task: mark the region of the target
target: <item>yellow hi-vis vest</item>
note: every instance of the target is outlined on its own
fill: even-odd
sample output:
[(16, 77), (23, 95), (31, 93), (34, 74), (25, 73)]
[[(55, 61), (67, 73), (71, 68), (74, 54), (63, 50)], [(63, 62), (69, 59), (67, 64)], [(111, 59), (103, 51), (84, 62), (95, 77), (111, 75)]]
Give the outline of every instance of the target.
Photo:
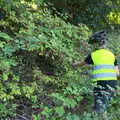
[(93, 52), (92, 52), (91, 56), (94, 64), (93, 69), (93, 74), (92, 72), (93, 76), (93, 82), (95, 82), (101, 80), (117, 80), (117, 77), (114, 64), (115, 60), (115, 57), (112, 52), (109, 51), (105, 49), (99, 49), (101, 50), (97, 50)]

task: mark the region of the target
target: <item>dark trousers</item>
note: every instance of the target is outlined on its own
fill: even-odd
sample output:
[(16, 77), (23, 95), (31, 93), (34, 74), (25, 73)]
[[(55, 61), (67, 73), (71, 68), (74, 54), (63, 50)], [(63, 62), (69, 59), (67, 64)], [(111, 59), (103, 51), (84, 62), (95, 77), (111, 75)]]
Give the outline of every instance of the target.
[(114, 94), (117, 84), (117, 80), (111, 80), (107, 81), (97, 81), (97, 85), (94, 89), (94, 108), (97, 113), (102, 113), (106, 111), (108, 107), (109, 101), (110, 103), (111, 98), (113, 98)]

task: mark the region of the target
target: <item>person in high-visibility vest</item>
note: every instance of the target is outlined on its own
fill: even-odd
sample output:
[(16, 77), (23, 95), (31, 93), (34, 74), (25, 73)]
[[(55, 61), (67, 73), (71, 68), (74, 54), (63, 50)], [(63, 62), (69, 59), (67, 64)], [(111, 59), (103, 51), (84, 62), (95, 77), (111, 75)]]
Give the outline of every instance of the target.
[(94, 47), (95, 45), (95, 50), (88, 55), (83, 62), (78, 62), (80, 61), (75, 62), (72, 64), (74, 67), (77, 66), (81, 66), (89, 64), (92, 64), (93, 66), (93, 70), (92, 74), (93, 78), (93, 83), (95, 83), (94, 92), (94, 108), (97, 114), (101, 117), (100, 120), (108, 120), (107, 113), (108, 103), (109, 103), (111, 98), (112, 98), (114, 94), (114, 90), (116, 89), (117, 83), (117, 76), (119, 76), (119, 71), (117, 61), (114, 54), (107, 48), (107, 44), (108, 40), (107, 31), (105, 30), (97, 32), (91, 36), (91, 38), (88, 43), (93, 45)]

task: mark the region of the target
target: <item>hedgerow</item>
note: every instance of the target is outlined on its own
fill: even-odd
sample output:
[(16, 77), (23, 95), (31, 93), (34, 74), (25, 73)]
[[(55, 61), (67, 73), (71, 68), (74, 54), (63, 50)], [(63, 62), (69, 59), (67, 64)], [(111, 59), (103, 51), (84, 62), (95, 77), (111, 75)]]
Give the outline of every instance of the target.
[[(82, 23), (77, 26), (71, 24), (66, 22), (62, 19), (57, 16), (52, 14), (45, 2), (39, 1), (23, 1), (6, 1), (2, 0), (0, 3), (1, 7), (0, 30), (0, 71), (0, 119), (32, 119), (37, 120), (42, 119), (49, 120), (70, 120), (89, 119), (93, 120), (98, 118), (91, 111), (93, 98), (92, 97), (92, 84), (90, 78), (90, 73), (91, 71), (89, 67), (83, 68), (74, 69), (70, 64), (75, 60), (84, 60), (84, 58), (91, 50), (90, 46), (87, 45), (87, 40), (92, 32), (86, 25)], [(112, 42), (114, 39), (114, 34), (111, 38), (110, 48), (117, 53), (119, 53), (119, 49), (117, 47), (113, 47), (113, 44), (116, 45), (117, 41)], [(114, 104), (116, 105), (117, 100)], [(83, 114), (84, 110), (86, 112)]]

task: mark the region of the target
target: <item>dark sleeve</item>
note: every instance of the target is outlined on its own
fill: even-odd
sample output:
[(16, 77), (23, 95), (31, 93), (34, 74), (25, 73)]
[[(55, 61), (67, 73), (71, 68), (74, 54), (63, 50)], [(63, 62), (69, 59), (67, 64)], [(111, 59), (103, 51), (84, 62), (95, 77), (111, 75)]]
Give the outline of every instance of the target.
[(93, 61), (90, 53), (85, 59), (85, 62), (88, 64), (93, 64)]
[(115, 59), (114, 65), (117, 66), (118, 64), (117, 60)]

